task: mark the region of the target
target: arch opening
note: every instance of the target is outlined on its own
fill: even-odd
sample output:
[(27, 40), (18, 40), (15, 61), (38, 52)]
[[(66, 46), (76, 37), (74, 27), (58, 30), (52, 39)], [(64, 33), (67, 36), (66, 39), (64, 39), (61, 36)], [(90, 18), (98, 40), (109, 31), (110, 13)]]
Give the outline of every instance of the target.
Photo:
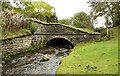
[(73, 49), (74, 48), (73, 44), (69, 41), (63, 38), (53, 38), (55, 39), (51, 39), (51, 40), (47, 42), (46, 46), (49, 47), (57, 47), (69, 49)]

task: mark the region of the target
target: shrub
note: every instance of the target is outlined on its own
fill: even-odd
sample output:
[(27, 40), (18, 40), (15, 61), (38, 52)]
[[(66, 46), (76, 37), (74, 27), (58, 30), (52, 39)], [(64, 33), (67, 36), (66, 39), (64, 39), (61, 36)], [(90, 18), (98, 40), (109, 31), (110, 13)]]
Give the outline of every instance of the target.
[(100, 28), (96, 28), (95, 30), (96, 32), (100, 32), (101, 33), (101, 37), (103, 37), (107, 35), (107, 32), (105, 28), (101, 27)]
[(34, 23), (30, 21), (29, 24), (29, 28), (32, 34), (34, 34), (34, 33), (37, 29), (37, 27)]
[(96, 28), (95, 30), (96, 32), (100, 32), (101, 34), (101, 39), (98, 41), (104, 41), (108, 40), (113, 37), (113, 31), (109, 29), (108, 33), (108, 37), (107, 35), (107, 31), (106, 28), (100, 27), (101, 28)]
[(0, 18), (2, 22), (2, 26), (1, 24), (3, 31), (3, 32), (6, 31), (17, 31), (21, 28), (28, 28), (28, 22), (22, 14), (14, 12), (15, 11), (11, 10), (13, 11), (7, 10), (1, 13), (0, 14)]

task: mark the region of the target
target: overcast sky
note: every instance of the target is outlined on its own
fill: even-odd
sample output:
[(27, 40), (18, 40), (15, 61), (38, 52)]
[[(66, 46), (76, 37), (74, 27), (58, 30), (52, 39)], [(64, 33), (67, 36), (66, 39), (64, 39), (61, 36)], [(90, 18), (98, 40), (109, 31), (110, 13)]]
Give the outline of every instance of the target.
[[(74, 16), (75, 13), (82, 11), (88, 14), (89, 14), (90, 10), (89, 4), (87, 2), (90, 0), (43, 0), (46, 2), (51, 5), (55, 8), (55, 11), (57, 15), (58, 19), (64, 19), (69, 18), (73, 16)], [(96, 20), (98, 20), (98, 24), (97, 24), (93, 27), (97, 27), (104, 26), (104, 18), (100, 18), (100, 17)]]
[(43, 0), (46, 2), (51, 5), (55, 8), (55, 11), (58, 17), (58, 19), (68, 18), (72, 16), (76, 13), (82, 11), (86, 12), (87, 13), (90, 11), (87, 11), (91, 9), (89, 8), (87, 3), (85, 3), (89, 1), (87, 0)]

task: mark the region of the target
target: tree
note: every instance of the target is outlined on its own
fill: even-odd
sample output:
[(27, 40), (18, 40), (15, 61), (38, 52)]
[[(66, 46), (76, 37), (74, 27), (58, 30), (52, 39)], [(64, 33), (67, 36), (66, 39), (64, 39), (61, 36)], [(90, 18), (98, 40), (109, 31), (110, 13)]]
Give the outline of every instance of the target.
[(5, 11), (6, 9), (10, 9), (11, 11), (12, 7), (10, 3), (11, 2), (1, 2), (1, 5), (2, 9), (1, 7), (2, 11)]
[[(95, 13), (94, 20), (101, 16), (105, 16), (104, 17), (106, 21), (105, 23), (107, 35), (106, 35), (109, 41), (110, 37), (109, 31), (108, 27), (112, 26), (109, 24), (113, 23), (113, 26), (117, 26), (120, 25), (120, 2), (115, 3), (103, 2), (92, 2), (90, 8), (91, 6), (94, 13)], [(112, 22), (110, 22), (111, 19)]]
[(112, 5), (112, 10), (113, 11), (111, 11), (113, 15), (112, 16), (113, 26), (117, 26), (120, 25), (120, 2), (114, 2), (110, 4)]
[(80, 27), (85, 28), (93, 28), (91, 26), (90, 15), (89, 17), (86, 13), (82, 12), (78, 12), (80, 13), (76, 13), (73, 18), (73, 20), (74, 26), (78, 27), (82, 28)]
[(53, 13), (53, 15), (49, 16), (47, 20), (47, 22), (58, 22), (58, 17), (57, 19), (56, 13)]
[(57, 17), (55, 13), (54, 11), (53, 13), (54, 8), (55, 7), (53, 7), (47, 3), (42, 0), (38, 0), (38, 2), (29, 2), (26, 0), (21, 0), (23, 1), (19, 0), (15, 0), (14, 5), (17, 5), (15, 6), (11, 5), (9, 1), (9, 3), (4, 2), (3, 5), (3, 11), (6, 9), (12, 10), (11, 9), (22, 14), (24, 14), (25, 17), (30, 17), (38, 19), (42, 21), (51, 22), (56, 22), (57, 21)]
[(95, 14), (94, 19), (96, 19), (101, 16), (105, 16), (106, 12), (108, 15), (109, 22), (111, 20), (113, 24), (113, 26), (116, 26), (120, 25), (120, 2), (110, 2), (112, 3), (106, 2), (91, 2), (93, 3), (89, 3), (92, 4), (89, 6), (93, 8), (92, 9)]
[(70, 25), (71, 21), (70, 23), (70, 19), (62, 19), (58, 21), (60, 22), (58, 23), (67, 24), (65, 25)]

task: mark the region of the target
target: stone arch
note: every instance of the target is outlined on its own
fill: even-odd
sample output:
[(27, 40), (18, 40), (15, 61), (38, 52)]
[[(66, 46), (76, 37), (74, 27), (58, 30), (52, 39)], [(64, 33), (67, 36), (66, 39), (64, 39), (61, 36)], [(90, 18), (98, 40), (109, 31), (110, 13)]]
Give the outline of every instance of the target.
[(74, 45), (68, 40), (64, 38), (53, 38), (49, 40), (46, 44), (46, 46), (50, 47), (48, 46), (55, 47), (59, 47), (63, 48), (72, 49), (74, 48)]

